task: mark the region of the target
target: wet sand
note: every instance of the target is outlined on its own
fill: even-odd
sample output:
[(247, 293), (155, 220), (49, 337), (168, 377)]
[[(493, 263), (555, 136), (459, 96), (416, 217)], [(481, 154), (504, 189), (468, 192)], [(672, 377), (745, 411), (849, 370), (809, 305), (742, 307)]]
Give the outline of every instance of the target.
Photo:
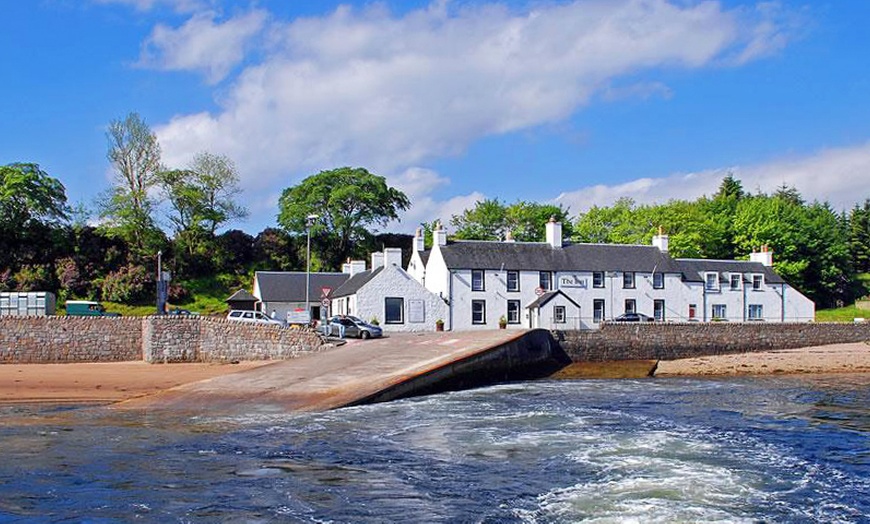
[(151, 394), (183, 384), (194, 382), (274, 363), (274, 361), (254, 361), (235, 364), (203, 363), (165, 364), (150, 364), (143, 362), (51, 364), (0, 364), (0, 403), (47, 402), (114, 402)]
[(839, 344), (764, 352), (702, 357), (659, 362), (654, 376), (740, 375), (854, 373), (870, 373), (870, 342)]

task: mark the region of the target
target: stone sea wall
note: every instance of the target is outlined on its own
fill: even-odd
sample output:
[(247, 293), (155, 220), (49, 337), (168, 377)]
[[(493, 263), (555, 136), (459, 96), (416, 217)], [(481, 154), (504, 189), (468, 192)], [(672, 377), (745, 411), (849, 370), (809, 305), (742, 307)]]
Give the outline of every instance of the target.
[(606, 323), (598, 330), (556, 332), (556, 336), (565, 352), (576, 362), (596, 362), (626, 360), (667, 360), (704, 356), (785, 349), (841, 343), (870, 341), (870, 323), (722, 323)]
[(50, 363), (144, 361), (151, 362), (198, 362), (279, 359), (286, 359), (321, 349), (323, 342), (318, 334), (309, 330), (284, 329), (274, 326), (234, 323), (225, 320), (195, 317), (60, 317), (0, 317), (0, 363)]

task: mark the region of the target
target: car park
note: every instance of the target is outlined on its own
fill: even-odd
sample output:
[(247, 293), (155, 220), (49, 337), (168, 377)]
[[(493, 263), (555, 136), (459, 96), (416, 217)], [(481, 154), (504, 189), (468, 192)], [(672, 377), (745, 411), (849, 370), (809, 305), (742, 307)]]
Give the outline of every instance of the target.
[(616, 322), (652, 322), (656, 319), (647, 315), (640, 313), (625, 313), (618, 316), (613, 320)]
[(330, 335), (341, 335), (343, 326), (343, 336), (350, 337), (365, 339), (382, 337), (383, 333), (381, 328), (368, 323), (356, 317), (347, 315), (349, 316), (335, 316), (329, 319), (328, 326)]
[(235, 322), (270, 325), (286, 326), (282, 320), (274, 319), (261, 312), (257, 311), (233, 310), (227, 316), (227, 320)]

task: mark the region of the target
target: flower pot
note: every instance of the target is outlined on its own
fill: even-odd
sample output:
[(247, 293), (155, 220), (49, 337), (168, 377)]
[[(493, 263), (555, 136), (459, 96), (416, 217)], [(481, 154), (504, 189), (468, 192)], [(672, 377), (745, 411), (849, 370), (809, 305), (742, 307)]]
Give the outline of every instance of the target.
[(444, 330), (444, 324), (442, 323), (436, 323), (435, 327), (437, 332), (443, 332)]

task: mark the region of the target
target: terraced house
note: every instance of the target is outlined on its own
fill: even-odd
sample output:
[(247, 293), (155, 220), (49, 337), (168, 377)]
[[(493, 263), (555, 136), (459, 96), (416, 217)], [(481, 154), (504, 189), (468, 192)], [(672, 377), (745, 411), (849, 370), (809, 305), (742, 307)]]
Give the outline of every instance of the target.
[(803, 322), (814, 319), (814, 304), (774, 272), (772, 253), (765, 249), (752, 254), (749, 261), (679, 259), (668, 256), (668, 236), (660, 232), (649, 246), (569, 243), (562, 242), (561, 224), (552, 220), (546, 225), (546, 242), (484, 241), (448, 241), (446, 231), (439, 225), (433, 233), (433, 248), (424, 251), (422, 233), (418, 230), (407, 272), (426, 288), (444, 299), (448, 306), (445, 323), (450, 330), (495, 329), (501, 320), (509, 327), (540, 327), (550, 329), (590, 329), (625, 313), (640, 312), (659, 321), (691, 322), (730, 321)]

